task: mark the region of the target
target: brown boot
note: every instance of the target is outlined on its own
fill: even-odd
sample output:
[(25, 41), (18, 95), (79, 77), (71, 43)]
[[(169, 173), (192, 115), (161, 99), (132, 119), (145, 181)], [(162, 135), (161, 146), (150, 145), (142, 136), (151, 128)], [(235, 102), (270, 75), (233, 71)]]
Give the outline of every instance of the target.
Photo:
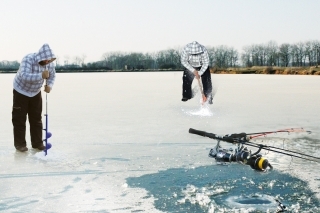
[(28, 148), (26, 147), (16, 147), (16, 151), (17, 150), (21, 152), (29, 151), (28, 150)]
[(42, 150), (40, 151), (45, 150), (45, 146), (42, 144), (37, 147), (32, 147), (35, 149)]

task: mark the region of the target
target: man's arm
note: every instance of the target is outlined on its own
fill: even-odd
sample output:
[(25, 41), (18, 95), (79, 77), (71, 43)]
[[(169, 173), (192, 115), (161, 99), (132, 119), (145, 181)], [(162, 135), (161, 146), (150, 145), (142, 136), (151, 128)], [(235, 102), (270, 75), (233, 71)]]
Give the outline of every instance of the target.
[(204, 52), (201, 56), (202, 62), (202, 66), (199, 72), (200, 77), (207, 69), (209, 65), (209, 57), (208, 53), (206, 49), (204, 49)]
[(189, 59), (189, 54), (185, 51), (183, 49), (181, 56), (181, 62), (183, 66), (191, 72), (194, 72), (194, 68), (190, 65), (188, 61)]
[(18, 73), (19, 75), (24, 81), (29, 82), (37, 82), (41, 80), (42, 80), (42, 73), (32, 73), (32, 58), (26, 56), (22, 61), (19, 68)]
[(53, 86), (55, 81), (55, 76), (56, 78), (55, 73), (56, 75), (55, 67), (54, 63), (50, 63), (50, 65), (49, 63), (47, 67), (48, 69), (50, 74), (48, 79), (47, 80), (47, 85), (52, 89)]

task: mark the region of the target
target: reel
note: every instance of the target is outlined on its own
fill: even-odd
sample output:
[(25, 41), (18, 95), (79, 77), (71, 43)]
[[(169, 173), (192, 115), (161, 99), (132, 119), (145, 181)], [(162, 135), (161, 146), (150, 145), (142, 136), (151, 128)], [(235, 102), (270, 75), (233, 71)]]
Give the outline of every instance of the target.
[(217, 162), (222, 162), (226, 163), (237, 162), (241, 164), (248, 165), (253, 169), (259, 171), (265, 171), (268, 167), (273, 168), (267, 159), (263, 158), (261, 154), (258, 154), (259, 151), (253, 154), (251, 154), (251, 150), (248, 150), (247, 147), (242, 146), (244, 145), (238, 145), (238, 147), (233, 154), (233, 148), (227, 150), (220, 147), (220, 142), (219, 140), (215, 148), (210, 150), (209, 155), (209, 157), (215, 158)]
[[(320, 158), (307, 154), (289, 150), (277, 147), (254, 143), (249, 141), (251, 139), (263, 136), (270, 134), (281, 132), (306, 132), (310, 134), (310, 131), (306, 131), (302, 128), (294, 128), (286, 129), (270, 132), (245, 133), (231, 134), (223, 136), (220, 136), (216, 134), (198, 130), (190, 128), (188, 133), (194, 134), (213, 139), (218, 141), (214, 149), (211, 149), (209, 153), (209, 157), (215, 158), (219, 162), (237, 162), (242, 164), (249, 165), (253, 169), (259, 171), (265, 171), (268, 167), (273, 170), (273, 168), (267, 159), (263, 158), (259, 152), (263, 149), (277, 153), (289, 156), (307, 160), (316, 162), (320, 162)], [(220, 140), (228, 143), (237, 144), (238, 146), (233, 154), (233, 149), (227, 150), (220, 147)], [(258, 148), (256, 152), (252, 154), (244, 145), (246, 145)]]

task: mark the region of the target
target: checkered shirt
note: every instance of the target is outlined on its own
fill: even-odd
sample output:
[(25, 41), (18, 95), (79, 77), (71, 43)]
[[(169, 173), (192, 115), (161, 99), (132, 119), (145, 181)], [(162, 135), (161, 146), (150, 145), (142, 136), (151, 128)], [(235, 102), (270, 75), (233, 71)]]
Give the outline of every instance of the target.
[(50, 74), (47, 80), (47, 84), (51, 89), (55, 80), (55, 63), (50, 63), (44, 66), (39, 65), (39, 62), (45, 60), (53, 60), (56, 58), (48, 44), (44, 44), (37, 53), (32, 53), (25, 56), (22, 60), (18, 71), (17, 72), (13, 81), (13, 88), (18, 92), (24, 95), (29, 97), (33, 97), (40, 92), (42, 86), (44, 82), (44, 79), (42, 79), (42, 73), (44, 70), (48, 70)]
[(187, 44), (182, 51), (181, 56), (181, 62), (183, 66), (191, 72), (192, 72), (197, 68), (201, 67), (201, 68), (198, 73), (201, 76), (209, 66), (209, 56), (206, 48), (202, 45), (195, 41), (194, 42)]

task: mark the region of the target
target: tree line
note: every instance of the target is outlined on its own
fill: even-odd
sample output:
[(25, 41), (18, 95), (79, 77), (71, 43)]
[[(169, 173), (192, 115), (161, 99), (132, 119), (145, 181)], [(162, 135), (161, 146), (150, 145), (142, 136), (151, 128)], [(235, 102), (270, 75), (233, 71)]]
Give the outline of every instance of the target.
[[(243, 47), (241, 54), (234, 48), (223, 45), (215, 47), (207, 47), (210, 60), (210, 66), (218, 68), (239, 67), (266, 66), (275, 66), (284, 67), (293, 66), (297, 67), (310, 66), (315, 66), (320, 64), (320, 41), (315, 41), (299, 42), (294, 44), (284, 43), (280, 45), (273, 41), (270, 41), (265, 44), (255, 44)], [(95, 62), (85, 63), (86, 55), (77, 56), (72, 60), (66, 56), (63, 64), (58, 56), (56, 62), (56, 70), (96, 70), (100, 69), (107, 70), (157, 70), (161, 69), (168, 70), (179, 70), (183, 69), (180, 61), (181, 49), (169, 49), (151, 53), (136, 53), (114, 52), (108, 52), (103, 54), (101, 60)], [(0, 69), (3, 70), (5, 69), (12, 70), (19, 68), (19, 62), (15, 61), (0, 61)]]
[(297, 67), (310, 66), (315, 66), (320, 64), (320, 41), (315, 41), (299, 42), (294, 44), (284, 43), (278, 46), (275, 42), (271, 41), (264, 45), (255, 45), (247, 46), (243, 48), (243, 53), (241, 54), (241, 58), (243, 66), (249, 67), (254, 66), (275, 66), (284, 67), (293, 66)]

